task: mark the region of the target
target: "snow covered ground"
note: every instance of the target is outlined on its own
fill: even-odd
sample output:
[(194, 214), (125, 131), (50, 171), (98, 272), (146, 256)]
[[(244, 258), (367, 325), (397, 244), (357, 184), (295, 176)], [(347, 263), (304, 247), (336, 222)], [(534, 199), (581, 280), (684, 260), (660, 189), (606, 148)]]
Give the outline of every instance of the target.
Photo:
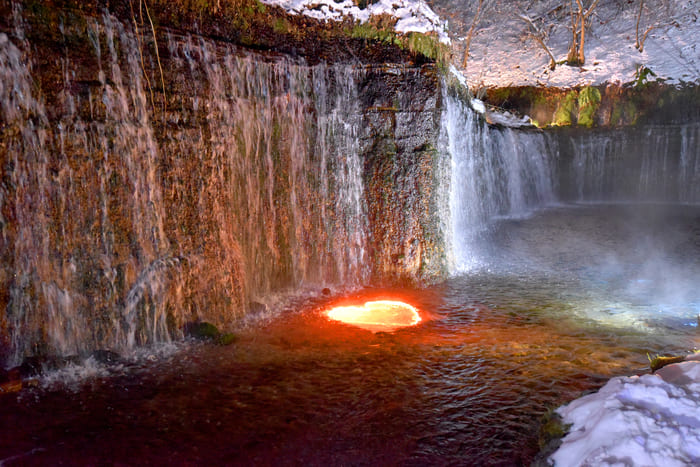
[[(678, 0), (663, 2), (659, 0), (647, 0), (640, 28), (642, 34), (648, 26), (658, 26), (649, 33), (641, 53), (635, 47), (635, 28), (640, 0), (601, 0), (591, 17), (591, 27), (587, 30), (585, 51), (586, 61), (584, 67), (557, 66), (553, 72), (548, 69), (549, 58), (545, 51), (528, 33), (529, 25), (517, 15), (522, 13), (533, 19), (541, 18), (548, 35), (546, 42), (557, 61), (565, 60), (571, 39), (567, 2), (553, 0), (525, 1), (486, 0), (481, 20), (475, 30), (465, 73), (471, 88), (515, 86), (523, 85), (568, 87), (576, 85), (632, 82), (640, 65), (647, 67), (659, 77), (673, 84), (700, 82), (700, 0)], [(467, 32), (475, 11), (475, 1), (463, 0), (430, 0), (431, 4), (438, 13), (450, 18), (450, 29), (453, 35), (454, 61), (461, 66)], [(669, 9), (660, 7), (665, 2)]]
[(700, 353), (683, 362), (667, 366), (650, 375), (613, 378), (596, 393), (582, 397), (556, 410), (566, 424), (572, 424), (560, 447), (550, 458), (556, 467), (579, 466), (662, 466), (666, 467), (700, 465)]
[(260, 0), (264, 3), (281, 7), (291, 14), (302, 14), (322, 21), (333, 20), (341, 20), (347, 17), (363, 22), (368, 21), (371, 16), (388, 15), (396, 17), (398, 21), (395, 26), (395, 30), (402, 33), (415, 32), (426, 33), (436, 31), (441, 42), (449, 44), (450, 40), (447, 30), (447, 23), (443, 20), (422, 0), (380, 0), (376, 2), (368, 2), (367, 8), (360, 8), (351, 0)]

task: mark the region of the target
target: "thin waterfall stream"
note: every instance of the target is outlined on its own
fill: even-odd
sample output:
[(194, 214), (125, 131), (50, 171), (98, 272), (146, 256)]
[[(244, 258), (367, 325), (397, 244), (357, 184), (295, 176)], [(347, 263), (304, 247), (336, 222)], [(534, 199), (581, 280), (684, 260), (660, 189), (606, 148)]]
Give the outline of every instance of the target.
[[(539, 431), (547, 412), (603, 385), (610, 377), (648, 371), (648, 355), (686, 352), (699, 345), (700, 294), (700, 124), (693, 123), (607, 130), (539, 130), (494, 127), (446, 89), (433, 67), (308, 63), (304, 59), (246, 50), (224, 42), (168, 29), (161, 40), (168, 94), (161, 98), (145, 78), (142, 37), (127, 23), (106, 12), (81, 26), (89, 38), (88, 71), (65, 49), (56, 93), (36, 85), (40, 72), (17, 19), (14, 33), (0, 32), (1, 177), (0, 214), (4, 314), (0, 320), (0, 367), (9, 369), (28, 361), (61, 359), (20, 393), (0, 396), (0, 465), (61, 463), (76, 464), (348, 465), (521, 465), (533, 463), (541, 449)], [(327, 318), (331, 306), (400, 299), (421, 316), (393, 332), (374, 332)], [(186, 337), (186, 326), (205, 322), (234, 331), (235, 343), (223, 346)]]

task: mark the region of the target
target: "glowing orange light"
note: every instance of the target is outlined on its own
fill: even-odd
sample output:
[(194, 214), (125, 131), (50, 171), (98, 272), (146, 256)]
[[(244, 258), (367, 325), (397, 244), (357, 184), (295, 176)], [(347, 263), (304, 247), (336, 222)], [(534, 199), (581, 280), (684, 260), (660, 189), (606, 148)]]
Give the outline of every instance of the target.
[(422, 320), (416, 308), (400, 301), (381, 300), (368, 302), (363, 305), (340, 306), (332, 309), (327, 312), (327, 316), (331, 319), (339, 321), (375, 332), (383, 331), (390, 332), (402, 327), (411, 326), (415, 325)]

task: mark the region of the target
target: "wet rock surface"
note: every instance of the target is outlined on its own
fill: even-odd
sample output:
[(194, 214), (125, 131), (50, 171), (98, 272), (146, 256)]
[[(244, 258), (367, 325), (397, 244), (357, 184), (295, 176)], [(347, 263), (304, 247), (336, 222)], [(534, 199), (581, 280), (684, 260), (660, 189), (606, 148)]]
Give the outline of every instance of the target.
[[(341, 25), (292, 28), (294, 21), (271, 8), (259, 9), (254, 2), (245, 16), (226, 17), (226, 12), (197, 12), (192, 5), (149, 3), (150, 12), (131, 10), (125, 2), (0, 2), (1, 69), (4, 105), (0, 120), (0, 180), (2, 184), (0, 254), (0, 366), (16, 365), (31, 355), (82, 355), (104, 347), (123, 353), (137, 346), (184, 337), (183, 324), (202, 320), (222, 328), (248, 312), (252, 298), (292, 287), (302, 282), (333, 285), (430, 281), (445, 271), (445, 262), (432, 189), (440, 163), (436, 154), (441, 101), (437, 68), (397, 47), (344, 36)], [(276, 18), (291, 21), (288, 32), (271, 33)], [(245, 32), (260, 39), (254, 44), (241, 35), (243, 18), (252, 26)]]

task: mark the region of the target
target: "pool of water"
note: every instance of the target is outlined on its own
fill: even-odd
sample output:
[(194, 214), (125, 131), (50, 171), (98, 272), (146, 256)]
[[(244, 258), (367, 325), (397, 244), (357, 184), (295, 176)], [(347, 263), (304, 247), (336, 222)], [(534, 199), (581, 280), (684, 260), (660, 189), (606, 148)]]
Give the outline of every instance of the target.
[[(279, 313), (277, 317), (239, 330), (239, 340), (230, 346), (191, 344), (169, 356), (134, 365), (110, 376), (87, 378), (76, 388), (56, 386), (1, 397), (0, 457), (7, 465), (59, 463), (82, 464), (383, 465), (529, 465), (539, 452), (538, 431), (545, 413), (603, 384), (610, 376), (648, 372), (648, 355), (687, 352), (699, 344), (698, 313), (700, 294), (700, 208), (658, 205), (574, 205), (553, 207), (523, 219), (500, 219), (473, 240), (473, 269), (432, 287), (400, 290), (367, 289), (350, 296), (311, 299)], [(419, 325), (388, 333), (375, 333), (328, 319), (324, 312), (335, 303), (380, 298), (401, 299), (419, 308), (423, 319)]]

